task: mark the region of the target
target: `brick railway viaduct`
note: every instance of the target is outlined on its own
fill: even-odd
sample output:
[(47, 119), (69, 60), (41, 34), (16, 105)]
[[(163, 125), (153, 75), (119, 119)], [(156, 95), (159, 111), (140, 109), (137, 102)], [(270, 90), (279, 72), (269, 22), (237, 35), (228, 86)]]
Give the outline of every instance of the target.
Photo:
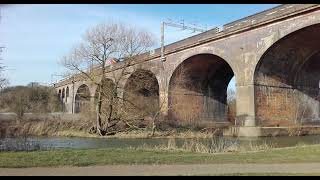
[[(156, 49), (153, 53), (145, 53), (128, 68), (129, 73), (122, 83), (123, 89), (120, 95), (125, 93), (127, 84), (131, 82), (137, 73), (149, 73), (154, 81), (159, 99), (159, 103), (164, 105), (162, 113), (172, 118), (179, 120), (179, 114), (167, 108), (173, 103), (177, 104), (184, 99), (188, 99), (188, 104), (194, 106), (190, 109), (198, 116), (198, 121), (223, 123), (227, 121), (226, 114), (227, 110), (226, 101), (227, 87), (232, 77), (235, 77), (236, 85), (236, 117), (239, 127), (237, 131), (239, 136), (259, 136), (264, 127), (287, 127), (297, 123), (309, 125), (316, 125), (320, 120), (319, 94), (320, 66), (320, 5), (312, 4), (285, 4), (224, 25), (220, 31), (212, 30), (187, 38), (169, 45), (165, 46), (165, 61), (160, 60), (160, 49)], [(61, 80), (54, 85), (68, 113), (76, 113), (77, 95), (80, 87), (84, 87), (93, 98), (97, 87), (84, 80), (75, 80), (70, 78)], [(186, 74), (189, 81), (183, 87), (183, 93), (174, 93), (172, 89), (179, 73), (182, 69), (186, 70)], [(107, 74), (112, 79), (111, 72), (119, 73), (123, 64), (121, 62), (109, 67)]]

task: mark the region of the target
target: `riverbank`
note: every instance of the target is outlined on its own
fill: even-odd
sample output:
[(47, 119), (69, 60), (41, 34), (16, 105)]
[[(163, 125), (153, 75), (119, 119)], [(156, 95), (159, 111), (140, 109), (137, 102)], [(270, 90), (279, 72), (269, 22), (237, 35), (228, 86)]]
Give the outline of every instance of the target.
[[(237, 127), (229, 127), (225, 124), (213, 124), (209, 126), (189, 125), (178, 125), (173, 126), (163, 123), (161, 128), (157, 128), (153, 136), (151, 136), (152, 132), (150, 127), (144, 128), (131, 128), (130, 130), (120, 131), (114, 134), (102, 137), (94, 133), (90, 133), (90, 129), (95, 125), (95, 121), (89, 118), (84, 115), (78, 114), (54, 113), (48, 114), (25, 114), (24, 119), (18, 119), (14, 113), (0, 113), (0, 138), (9, 137), (32, 137), (36, 136), (55, 137), (79, 137), (88, 138), (86, 137), (95, 138), (122, 138), (126, 139), (147, 138), (210, 138), (214, 136), (224, 136), (237, 137)], [(303, 125), (305, 126), (281, 127), (261, 127), (260, 129), (262, 137), (291, 136), (299, 136), (316, 135), (320, 134), (320, 126), (312, 125)], [(119, 123), (119, 129), (123, 129), (123, 124)]]
[[(152, 133), (151, 129), (134, 129), (122, 132), (119, 132), (113, 135), (101, 137), (96, 134), (89, 133), (89, 129), (95, 124), (95, 121), (91, 120), (84, 116), (79, 114), (66, 114), (62, 113), (52, 114), (25, 114), (24, 118), (20, 120), (16, 118), (15, 114), (9, 113), (2, 113), (0, 116), (0, 137), (14, 137), (35, 136), (58, 137), (84, 137), (107, 138), (151, 138)], [(179, 127), (174, 128), (169, 126), (163, 130), (157, 129), (152, 138), (209, 138), (215, 135), (222, 134), (222, 128), (213, 128), (197, 129), (190, 127)]]
[(320, 145), (306, 145), (304, 146), (300, 146), (288, 148), (283, 148), (269, 149), (262, 151), (241, 152), (219, 153), (200, 153), (175, 150), (129, 148), (115, 149), (111, 148), (99, 149), (89, 149), (75, 150), (71, 149), (55, 150), (42, 151), (24, 152), (0, 152), (0, 168), (41, 167), (79, 166), (112, 165), (153, 164), (220, 164), (241, 163), (239, 164), (256, 163), (270, 164), (277, 163), (320, 163)]
[(133, 139), (154, 138), (212, 138), (214, 135), (214, 133), (208, 132), (195, 131), (190, 129), (179, 129), (175, 130), (171, 129), (173, 130), (161, 131), (156, 131), (153, 136), (151, 136), (152, 132), (151, 130), (132, 130), (125, 132), (120, 132), (114, 135), (110, 136), (99, 136), (95, 134), (92, 134), (81, 131), (73, 131), (69, 130), (63, 131), (59, 131), (53, 134), (51, 134), (51, 137), (85, 137), (106, 138), (112, 138)]
[[(153, 136), (151, 136), (152, 132), (151, 130), (131, 130), (124, 132), (119, 132), (113, 135), (107, 136), (100, 136), (96, 134), (92, 134), (84, 130), (80, 130), (77, 128), (68, 128), (71, 126), (63, 126), (56, 128), (52, 128), (53, 126), (47, 125), (50, 123), (42, 122), (24, 122), (24, 125), (11, 123), (13, 124), (3, 125), (2, 123), (2, 134), (0, 134), (0, 137), (35, 137), (39, 136), (52, 137), (70, 137), (93, 138), (120, 138), (124, 139), (159, 138), (212, 138), (216, 134), (213, 132), (201, 131), (197, 131), (190, 129), (171, 129), (166, 131), (160, 130), (156, 131)], [(73, 121), (69, 123), (74, 123)]]

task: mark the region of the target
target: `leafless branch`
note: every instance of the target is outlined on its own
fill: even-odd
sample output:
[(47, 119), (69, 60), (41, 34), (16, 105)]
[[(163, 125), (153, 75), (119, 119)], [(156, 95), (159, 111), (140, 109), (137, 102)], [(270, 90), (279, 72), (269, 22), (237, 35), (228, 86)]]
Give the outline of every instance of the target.
[[(122, 108), (120, 101), (127, 103), (139, 111), (143, 111), (143, 109), (130, 100), (118, 95), (118, 90), (123, 88), (121, 83), (127, 76), (127, 69), (135, 58), (142, 53), (146, 52), (154, 43), (154, 41), (151, 34), (146, 31), (127, 25), (120, 23), (109, 22), (100, 24), (88, 29), (83, 37), (83, 41), (72, 49), (69, 55), (64, 57), (62, 60), (62, 65), (71, 71), (79, 73), (85, 77), (87, 81), (89, 81), (97, 86), (96, 99), (96, 105), (97, 133), (101, 135), (107, 134), (107, 128), (111, 128), (110, 123), (112, 119), (119, 119), (119, 115)], [(107, 61), (111, 59), (115, 59), (119, 60), (123, 59), (123, 67), (117, 72), (111, 72), (115, 84), (112, 85), (105, 83), (107, 79), (106, 74), (109, 63)]]

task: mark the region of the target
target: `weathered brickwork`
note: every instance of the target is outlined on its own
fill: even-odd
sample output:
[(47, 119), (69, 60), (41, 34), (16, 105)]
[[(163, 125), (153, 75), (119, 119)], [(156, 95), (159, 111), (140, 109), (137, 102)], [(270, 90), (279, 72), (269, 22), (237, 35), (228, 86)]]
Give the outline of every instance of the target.
[(256, 85), (255, 91), (256, 101), (256, 117), (261, 126), (286, 126), (301, 123), (305, 123), (309, 121), (319, 122), (319, 101), (316, 99), (319, 94), (320, 68), (319, 53), (320, 48), (318, 43), (320, 38), (317, 34), (320, 32), (320, 25), (315, 25), (295, 32), (277, 42), (267, 50), (256, 69), (255, 83)]
[[(226, 116), (227, 112), (226, 101), (226, 89), (230, 80), (234, 75), (236, 83), (236, 122), (242, 126), (252, 128), (246, 132), (240, 132), (246, 135), (257, 132), (253, 127), (290, 126), (297, 123), (318, 124), (320, 111), (319, 105), (320, 55), (319, 50), (320, 34), (320, 5), (296, 5), (283, 5), (225, 25), (220, 31), (211, 30), (166, 46), (165, 51), (166, 61), (161, 61), (159, 48), (152, 54), (147, 53), (142, 55), (127, 69), (128, 73), (121, 82), (118, 94), (122, 96), (129, 92), (125, 90), (131, 82), (129, 77), (139, 70), (145, 70), (153, 74), (153, 79), (157, 81), (158, 87), (158, 103), (161, 107), (161, 112), (169, 118), (182, 121), (227, 122)], [(69, 97), (64, 97), (64, 102), (69, 112), (74, 112), (74, 99), (78, 88), (83, 84), (88, 85), (91, 97), (95, 94), (96, 86), (82, 78), (76, 77), (63, 80), (55, 85), (58, 92), (62, 95), (62, 90), (69, 87)], [(108, 68), (107, 76), (113, 79), (113, 75), (119, 75), (123, 62)], [(187, 82), (178, 83), (178, 75), (184, 68), (188, 69), (185, 75)]]

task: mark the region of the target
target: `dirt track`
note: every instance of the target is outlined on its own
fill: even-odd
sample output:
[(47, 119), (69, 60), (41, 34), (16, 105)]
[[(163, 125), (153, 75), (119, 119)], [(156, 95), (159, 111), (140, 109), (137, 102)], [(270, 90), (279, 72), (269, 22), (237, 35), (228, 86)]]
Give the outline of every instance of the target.
[(23, 176), (38, 175), (48, 175), (52, 176), (57, 175), (65, 175), (69, 176), (84, 175), (108, 175), (112, 176), (123, 175), (123, 176), (130, 175), (207, 175), (231, 173), (253, 173), (262, 172), (266, 173), (270, 172), (277, 173), (320, 173), (320, 163), (299, 163), (295, 164), (213, 164), (191, 165), (113, 165), (101, 166), (79, 167), (69, 167), (47, 168), (0, 168), (0, 176), (13, 175)]

